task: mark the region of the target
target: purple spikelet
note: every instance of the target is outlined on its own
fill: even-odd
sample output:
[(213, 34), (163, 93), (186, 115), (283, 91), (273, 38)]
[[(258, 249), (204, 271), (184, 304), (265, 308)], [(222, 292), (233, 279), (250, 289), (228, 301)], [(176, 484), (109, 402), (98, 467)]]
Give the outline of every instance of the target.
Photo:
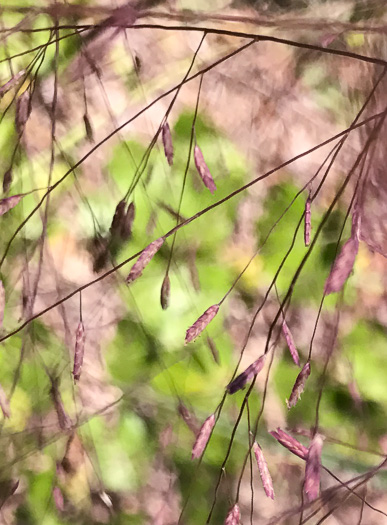
[(330, 273), (326, 281), (324, 290), (326, 295), (340, 291), (348, 278), (353, 268), (358, 251), (359, 245), (359, 241), (357, 236), (351, 236), (343, 246), (339, 254), (336, 258)]
[(126, 279), (126, 281), (128, 284), (132, 282), (142, 275), (142, 272), (152, 259), (159, 249), (160, 249), (164, 242), (164, 238), (160, 236), (160, 238), (154, 241), (145, 248), (140, 255), (136, 263), (132, 267)]
[(169, 165), (171, 166), (173, 163), (173, 153), (174, 155), (172, 139), (170, 128), (168, 122), (165, 122), (165, 123), (162, 128), (162, 140), (164, 148), (165, 157), (166, 157)]
[(240, 510), (238, 504), (235, 504), (229, 511), (224, 522), (224, 525), (239, 525), (240, 521)]
[(311, 198), (310, 194), (309, 194), (305, 204), (305, 208), (304, 227), (304, 242), (306, 247), (309, 246), (310, 242), (311, 234)]
[(192, 460), (200, 457), (204, 451), (211, 436), (212, 431), (215, 425), (215, 416), (216, 415), (212, 414), (205, 420), (199, 431), (192, 449), (192, 454), (191, 458)]
[(219, 305), (217, 304), (208, 308), (195, 322), (192, 326), (187, 329), (185, 339), (185, 345), (197, 338), (203, 331), (216, 315), (219, 309)]
[(194, 153), (194, 159), (197, 170), (202, 179), (204, 184), (210, 191), (212, 194), (216, 190), (216, 186), (214, 182), (213, 178), (205, 161), (201, 149), (195, 144)]
[(229, 394), (233, 394), (239, 390), (245, 387), (248, 382), (261, 371), (264, 365), (265, 355), (263, 355), (254, 362), (243, 372), (227, 386), (227, 390)]
[(268, 498), (274, 499), (274, 490), (271, 476), (265, 459), (261, 448), (257, 442), (255, 441), (253, 445), (253, 449), (256, 459), (260, 475), (265, 493)]
[(25, 195), (18, 194), (0, 200), (0, 216), (3, 215), (16, 206), (21, 200), (24, 196)]
[(288, 409), (289, 409), (296, 405), (300, 397), (304, 390), (306, 381), (310, 374), (311, 370), (309, 361), (304, 366), (301, 371), (297, 377), (287, 404)]
[(322, 435), (316, 434), (313, 438), (309, 448), (308, 456), (306, 461), (304, 489), (309, 501), (313, 501), (318, 498), (320, 486), (320, 478), (321, 456), (323, 442)]
[(81, 371), (83, 363), (84, 356), (85, 338), (85, 332), (83, 323), (80, 321), (77, 328), (76, 333), (76, 339), (75, 346), (74, 359), (73, 374), (75, 383), (80, 379)]
[(308, 448), (303, 445), (292, 436), (278, 427), (276, 431), (271, 431), (270, 433), (280, 444), (286, 448), (291, 452), (299, 457), (304, 460), (306, 460), (308, 455)]
[(294, 362), (297, 366), (300, 366), (299, 355), (289, 328), (285, 320), (284, 320), (282, 324), (282, 331), (284, 336), (291, 355)]

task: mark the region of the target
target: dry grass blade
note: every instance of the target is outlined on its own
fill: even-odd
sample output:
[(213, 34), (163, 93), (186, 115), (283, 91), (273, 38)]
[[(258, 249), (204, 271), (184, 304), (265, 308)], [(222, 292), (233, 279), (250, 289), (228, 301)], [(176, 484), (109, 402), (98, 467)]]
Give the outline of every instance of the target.
[(16, 109), (15, 124), (18, 135), (21, 136), (24, 130), (25, 125), (28, 120), (29, 116), (31, 112), (31, 99), (28, 90), (26, 90), (17, 98), (16, 105)]
[(311, 199), (310, 195), (309, 195), (306, 201), (305, 206), (305, 212), (304, 233), (304, 242), (306, 247), (308, 247), (310, 243), (311, 233)]
[(235, 504), (229, 511), (227, 515), (225, 520), (224, 525), (239, 525), (240, 521), (240, 510), (238, 504)]
[(163, 125), (162, 130), (162, 140), (164, 148), (164, 152), (167, 159), (169, 165), (171, 166), (173, 163), (173, 153), (174, 155), (172, 139), (170, 128), (168, 123), (167, 122)]
[(18, 194), (0, 200), (0, 216), (4, 215), (6, 213), (17, 205), (21, 200), (24, 196), (25, 195)]
[(192, 460), (200, 457), (204, 451), (211, 436), (212, 431), (215, 425), (215, 416), (216, 415), (212, 414), (205, 420), (198, 433), (194, 444), (192, 450), (192, 454), (191, 458)]
[(4, 418), (10, 418), (11, 415), (9, 401), (2, 386), (0, 384), (0, 407), (2, 411)]
[(169, 305), (170, 295), (170, 281), (169, 276), (170, 275), (166, 274), (163, 280), (162, 286), (161, 289), (160, 300), (163, 311), (167, 309)]
[(5, 304), (5, 292), (3, 284), (1, 280), (0, 281), (0, 328), (2, 327), (4, 318)]
[(74, 381), (78, 381), (80, 378), (81, 371), (83, 363), (85, 342), (85, 332), (83, 323), (80, 321), (77, 328), (76, 333), (76, 337), (74, 358), (74, 362), (73, 371)]
[(197, 170), (202, 179), (204, 184), (210, 191), (212, 194), (216, 190), (216, 186), (214, 182), (213, 178), (205, 161), (201, 149), (195, 144), (194, 153), (194, 159)]
[(299, 457), (304, 460), (306, 460), (308, 455), (308, 448), (303, 445), (289, 434), (279, 428), (275, 431), (271, 431), (270, 433), (280, 444), (286, 448), (291, 452)]
[(192, 326), (187, 329), (185, 339), (185, 345), (197, 338), (203, 331), (216, 315), (219, 310), (219, 305), (217, 304), (208, 308), (197, 320)]
[(227, 386), (227, 390), (229, 394), (233, 394), (246, 386), (247, 383), (262, 370), (265, 360), (265, 355), (263, 355), (254, 362), (243, 372)]
[(309, 501), (313, 501), (318, 498), (320, 487), (320, 478), (321, 456), (323, 441), (322, 435), (316, 434), (313, 438), (309, 448), (308, 456), (306, 461), (304, 489)]
[(308, 361), (304, 366), (301, 371), (297, 377), (287, 404), (288, 409), (289, 409), (295, 406), (300, 398), (304, 390), (306, 381), (310, 375), (311, 369), (310, 364)]
[(332, 293), (340, 291), (348, 278), (353, 268), (358, 251), (359, 243), (357, 236), (352, 236), (343, 246), (339, 254), (336, 258), (330, 273), (325, 284), (325, 294), (328, 295)]
[(294, 362), (297, 366), (300, 366), (300, 364), (298, 352), (294, 342), (294, 340), (289, 328), (285, 320), (284, 320), (282, 324), (282, 331), (284, 336), (290, 353)]
[(268, 498), (274, 499), (274, 490), (271, 476), (265, 459), (261, 448), (257, 442), (255, 441), (253, 445), (253, 449), (256, 459), (260, 475), (265, 493)]

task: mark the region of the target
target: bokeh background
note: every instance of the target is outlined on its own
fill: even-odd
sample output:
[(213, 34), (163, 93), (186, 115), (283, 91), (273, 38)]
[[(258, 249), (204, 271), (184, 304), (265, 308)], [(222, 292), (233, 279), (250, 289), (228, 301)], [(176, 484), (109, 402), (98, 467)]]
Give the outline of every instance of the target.
[[(367, 224), (353, 271), (342, 293), (327, 296), (316, 324), (326, 280), (340, 243), (350, 236), (349, 206), (356, 187), (353, 179), (328, 218), (293, 289), (286, 317), (304, 365), (313, 337), (312, 372), (300, 401), (290, 412), (285, 404), (298, 373), (276, 323), (272, 348), (240, 420), (226, 465), (221, 470), (246, 391), (227, 397), (203, 459), (191, 461), (191, 449), (201, 424), (219, 406), (248, 337), (238, 371), (242, 371), (263, 353), (273, 319), (306, 252), (301, 221), (309, 189), (316, 191), (328, 165), (325, 160), (337, 140), (273, 173), (178, 230), (174, 244), (170, 236), (139, 279), (129, 286), (124, 283), (132, 262), (107, 273), (181, 222), (274, 168), (350, 126), (384, 67), (344, 55), (348, 53), (385, 59), (385, 4), (380, 1), (295, 1), (239, 2), (184, 0), (132, 4), (118, 12), (119, 3), (5, 0), (1, 7), (0, 85), (12, 80), (0, 101), (0, 167), (5, 195), (25, 194), (21, 202), (1, 218), (0, 271), (5, 293), (4, 321), (1, 329), (0, 370), (3, 406), (8, 398), (11, 415), (0, 422), (0, 522), (7, 524), (205, 524), (212, 507), (211, 524), (222, 524), (238, 493), (243, 524), (387, 524), (387, 476), (381, 465), (387, 453), (386, 410), (386, 272), (384, 222), (386, 201), (383, 130), (364, 164), (371, 181), (363, 209)], [(318, 430), (324, 437), (322, 461), (321, 498), (310, 506), (302, 497), (305, 463), (278, 444), (268, 431), (281, 427), (308, 446), (318, 407)], [(349, 135), (312, 205), (312, 238), (368, 136), (366, 127)], [(266, 498), (253, 455), (243, 468), (252, 429), (259, 413), (257, 436), (273, 479), (276, 500)], [(279, 38), (313, 46), (309, 48), (260, 40), (204, 73), (199, 76), (165, 97), (166, 92), (180, 83), (191, 66), (193, 75), (251, 41), (243, 33)], [(130, 239), (118, 239), (109, 230), (116, 206), (122, 198), (136, 206)], [(219, 302), (231, 288), (216, 317), (196, 342), (184, 346), (185, 330), (210, 306)], [(193, 123), (196, 139), (218, 188), (213, 196), (202, 183), (192, 157), (188, 165)], [(81, 378), (75, 385), (72, 375), (76, 331), (81, 315), (87, 338)], [(160, 134), (153, 140), (167, 111), (175, 155), (171, 168), (165, 158)], [(17, 100), (26, 89), (31, 95), (31, 112), (21, 134), (15, 125)], [(382, 80), (363, 117), (385, 109), (386, 87)], [(169, 309), (160, 307), (160, 289), (168, 266), (171, 285)], [(363, 483), (350, 491), (339, 483), (358, 477)], [(207, 34), (197, 51), (204, 32), (189, 30), (190, 26), (223, 30)], [(61, 429), (60, 406), (72, 422)], [(104, 277), (57, 305), (58, 301), (98, 278)], [(43, 201), (48, 188), (68, 174)], [(269, 288), (282, 263), (275, 287)], [(263, 307), (252, 325), (259, 304)]]

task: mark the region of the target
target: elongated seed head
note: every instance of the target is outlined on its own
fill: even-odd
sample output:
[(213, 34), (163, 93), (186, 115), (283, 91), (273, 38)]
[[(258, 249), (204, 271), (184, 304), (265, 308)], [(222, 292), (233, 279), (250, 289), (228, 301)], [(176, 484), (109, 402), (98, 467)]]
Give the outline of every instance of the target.
[(306, 461), (304, 491), (309, 501), (313, 501), (319, 497), (320, 484), (321, 454), (322, 452), (323, 440), (321, 435), (316, 434), (313, 438), (309, 448), (308, 456)]
[(292, 436), (278, 427), (276, 431), (271, 431), (270, 434), (283, 446), (288, 449), (288, 450), (302, 459), (306, 460), (308, 453), (308, 448), (303, 445), (297, 440)]
[(311, 370), (309, 361), (307, 362), (302, 369), (297, 378), (294, 385), (288, 401), (287, 402), (288, 409), (289, 409), (296, 405), (302, 394), (304, 390), (306, 381), (310, 374)]
[(255, 440), (253, 445), (253, 449), (256, 459), (260, 475), (265, 493), (268, 498), (274, 499), (274, 490), (271, 476), (265, 459), (261, 448)]
[(85, 337), (85, 332), (83, 323), (79, 322), (76, 333), (76, 337), (74, 357), (74, 362), (73, 373), (74, 381), (78, 381), (80, 378), (83, 362), (84, 357)]
[(162, 128), (162, 140), (164, 148), (164, 152), (167, 159), (169, 165), (173, 165), (173, 153), (174, 155), (172, 139), (170, 128), (168, 122), (165, 122), (165, 123)]
[(135, 264), (132, 267), (126, 279), (126, 281), (128, 284), (132, 282), (142, 275), (142, 272), (152, 259), (159, 249), (160, 249), (164, 242), (164, 238), (160, 236), (160, 238), (154, 241), (150, 244), (143, 250)]
[(185, 345), (197, 338), (203, 331), (212, 320), (218, 312), (219, 308), (218, 303), (208, 308), (197, 320), (192, 326), (187, 329), (186, 334), (185, 341)]
[(358, 251), (359, 245), (359, 241), (357, 236), (352, 236), (343, 246), (339, 254), (336, 258), (330, 273), (325, 284), (325, 294), (328, 295), (332, 293), (340, 291), (347, 280), (353, 268)]
[(199, 147), (195, 144), (194, 153), (194, 159), (197, 170), (202, 179), (204, 184), (210, 191), (212, 194), (216, 190), (216, 186), (214, 182), (213, 178), (207, 165), (204, 159), (203, 153)]
[(296, 347), (294, 341), (293, 337), (287, 324), (285, 320), (284, 320), (282, 324), (282, 331), (286, 341), (289, 351), (294, 362), (297, 366), (300, 366), (299, 355)]
[(254, 362), (243, 372), (227, 386), (227, 390), (229, 394), (233, 394), (239, 390), (245, 387), (248, 382), (261, 371), (264, 365), (265, 359), (265, 355), (263, 355)]
[(235, 504), (229, 511), (227, 515), (225, 520), (224, 525), (239, 525), (240, 521), (240, 510), (238, 504)]
[(3, 215), (13, 208), (20, 202), (24, 195), (17, 194), (0, 200), (0, 216)]
[(191, 459), (199, 458), (204, 451), (211, 436), (211, 434), (215, 424), (215, 416), (216, 415), (212, 414), (205, 420), (199, 431), (193, 446)]

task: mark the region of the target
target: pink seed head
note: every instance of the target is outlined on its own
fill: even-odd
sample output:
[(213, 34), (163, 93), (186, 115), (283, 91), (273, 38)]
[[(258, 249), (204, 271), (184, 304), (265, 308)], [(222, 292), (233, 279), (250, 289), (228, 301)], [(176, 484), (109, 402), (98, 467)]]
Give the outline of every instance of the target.
[(202, 179), (204, 184), (210, 191), (212, 194), (216, 190), (216, 186), (214, 182), (213, 178), (205, 161), (201, 149), (195, 144), (194, 153), (194, 159), (197, 170)]
[(160, 236), (160, 238), (154, 241), (150, 244), (143, 250), (135, 264), (132, 267), (125, 281), (129, 284), (141, 276), (144, 269), (149, 263), (157, 252), (160, 249), (164, 242), (164, 238)]
[(307, 362), (302, 369), (297, 378), (294, 385), (288, 401), (287, 400), (287, 405), (288, 409), (289, 409), (296, 405), (302, 394), (304, 390), (306, 381), (310, 374), (311, 370), (309, 361)]
[(212, 431), (215, 425), (215, 415), (213, 414), (206, 419), (200, 429), (192, 449), (192, 454), (191, 459), (199, 458), (204, 451), (211, 436)]
[(171, 166), (173, 163), (173, 153), (174, 155), (172, 139), (170, 128), (168, 122), (165, 122), (165, 123), (162, 128), (162, 140), (164, 148), (164, 152), (167, 159), (169, 165)]
[(284, 336), (287, 343), (288, 348), (294, 362), (297, 366), (300, 366), (299, 355), (296, 347), (294, 341), (293, 337), (287, 324), (285, 320), (284, 320), (282, 324), (282, 331)]
[(265, 355), (263, 355), (254, 362), (243, 372), (227, 386), (227, 390), (229, 394), (233, 394), (241, 389), (261, 371), (264, 365), (265, 359)]
[(278, 427), (276, 431), (271, 431), (270, 434), (283, 446), (288, 449), (288, 450), (302, 459), (306, 460), (308, 453), (308, 448), (303, 445), (292, 436)]
[(229, 511), (227, 515), (225, 520), (224, 525), (239, 525), (240, 521), (240, 510), (238, 504), (235, 504)]
[(253, 445), (253, 449), (256, 459), (260, 475), (265, 493), (268, 498), (274, 499), (274, 490), (272, 480), (270, 473), (268, 469), (267, 463), (264, 457), (263, 452), (259, 444), (255, 441)]
[(197, 320), (192, 326), (187, 329), (185, 339), (185, 345), (197, 338), (203, 331), (216, 315), (219, 309), (219, 305), (217, 304), (208, 308)]
[(318, 498), (320, 487), (320, 477), (321, 457), (323, 442), (322, 435), (316, 434), (313, 438), (309, 448), (308, 456), (306, 461), (304, 489), (309, 501), (313, 501)]
[(358, 251), (359, 245), (358, 237), (356, 235), (349, 238), (347, 242), (343, 246), (339, 254), (336, 258), (330, 273), (325, 284), (325, 294), (328, 295), (332, 293), (340, 291), (348, 278), (353, 268)]

